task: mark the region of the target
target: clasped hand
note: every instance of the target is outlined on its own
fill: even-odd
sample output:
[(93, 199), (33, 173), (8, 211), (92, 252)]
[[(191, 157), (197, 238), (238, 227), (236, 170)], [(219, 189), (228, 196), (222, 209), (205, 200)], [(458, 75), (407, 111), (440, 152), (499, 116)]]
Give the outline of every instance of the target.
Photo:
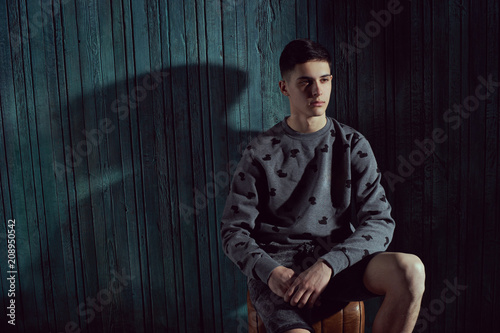
[(274, 269), (269, 277), (268, 285), (273, 292), (284, 299), (285, 302), (289, 302), (293, 306), (298, 305), (299, 309), (307, 305), (311, 308), (315, 305), (319, 305), (318, 298), (326, 287), (332, 274), (332, 269), (322, 260), (318, 260), (314, 265), (298, 275), (291, 269), (281, 266)]

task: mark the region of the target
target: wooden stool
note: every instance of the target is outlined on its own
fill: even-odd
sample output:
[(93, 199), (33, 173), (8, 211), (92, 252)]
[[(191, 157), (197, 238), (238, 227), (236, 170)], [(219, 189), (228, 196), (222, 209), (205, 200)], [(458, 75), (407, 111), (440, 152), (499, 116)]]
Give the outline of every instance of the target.
[[(365, 313), (364, 304), (361, 300), (354, 302), (350, 302), (343, 308), (329, 316), (313, 324), (313, 327), (316, 333), (365, 333)], [(264, 325), (257, 313), (250, 299), (249, 293), (247, 291), (247, 303), (248, 313), (249, 333), (266, 333)]]

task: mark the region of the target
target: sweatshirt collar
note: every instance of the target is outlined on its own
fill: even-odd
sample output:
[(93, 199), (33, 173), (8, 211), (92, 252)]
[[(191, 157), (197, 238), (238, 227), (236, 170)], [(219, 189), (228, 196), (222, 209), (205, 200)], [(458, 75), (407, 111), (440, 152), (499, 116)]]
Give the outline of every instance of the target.
[(318, 138), (329, 132), (332, 128), (333, 124), (332, 120), (328, 117), (326, 117), (327, 122), (325, 126), (319, 130), (315, 132), (307, 133), (301, 133), (294, 130), (288, 125), (286, 121), (289, 116), (288, 116), (283, 119), (282, 123), (282, 127), (286, 134), (293, 138), (299, 139), (302, 140), (308, 140)]

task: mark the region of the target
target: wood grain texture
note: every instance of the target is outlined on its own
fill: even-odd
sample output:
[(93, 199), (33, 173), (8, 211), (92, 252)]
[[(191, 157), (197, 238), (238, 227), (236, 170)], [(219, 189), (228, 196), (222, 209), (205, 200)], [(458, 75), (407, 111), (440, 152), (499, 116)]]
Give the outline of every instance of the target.
[[(288, 115), (288, 100), (278, 92), (279, 56), (284, 46), (294, 38), (310, 38), (323, 43), (332, 54), (332, 96), (327, 114), (361, 131), (368, 138), (377, 158), (397, 226), (391, 250), (418, 254), (426, 266), (426, 291), (416, 332), (495, 332), (495, 309), (500, 305), (499, 264), (500, 173), (499, 52), (500, 7), (497, 0), (460, 1), (207, 0), (149, 1), (14, 0), (0, 3), (0, 223), (0, 250), (7, 247), (6, 227), (8, 219), (16, 218), (17, 271), (16, 332), (161, 332), (247, 332), (246, 279), (221, 250), (220, 221), (233, 170), (250, 138)], [(2, 310), (8, 305), (7, 264), (4, 254), (0, 263)], [(365, 301), (368, 333), (381, 300)], [(455, 295), (448, 289), (448, 282), (468, 287)], [(431, 145), (434, 130), (441, 129), (445, 139)], [(490, 95), (473, 106), (478, 85), (480, 93)], [(397, 13), (387, 15), (390, 5), (396, 3)], [(481, 82), (489, 79), (495, 82), (486, 89)], [(421, 146), (425, 143), (432, 153), (424, 154)], [(3, 314), (0, 331), (7, 325)], [(403, 170), (402, 161), (412, 170)]]

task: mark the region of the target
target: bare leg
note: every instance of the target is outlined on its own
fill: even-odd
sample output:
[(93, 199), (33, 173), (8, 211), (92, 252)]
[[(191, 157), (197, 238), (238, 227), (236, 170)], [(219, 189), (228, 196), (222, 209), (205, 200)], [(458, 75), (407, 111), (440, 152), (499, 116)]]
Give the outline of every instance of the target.
[(410, 333), (412, 332), (419, 314), (420, 306), (425, 287), (425, 271), (424, 266), (420, 259), (416, 256), (411, 254), (386, 252), (375, 256), (370, 262), (367, 267), (364, 276), (364, 283), (368, 290), (376, 294), (385, 295), (385, 298), (376, 316), (372, 329), (374, 333)]

